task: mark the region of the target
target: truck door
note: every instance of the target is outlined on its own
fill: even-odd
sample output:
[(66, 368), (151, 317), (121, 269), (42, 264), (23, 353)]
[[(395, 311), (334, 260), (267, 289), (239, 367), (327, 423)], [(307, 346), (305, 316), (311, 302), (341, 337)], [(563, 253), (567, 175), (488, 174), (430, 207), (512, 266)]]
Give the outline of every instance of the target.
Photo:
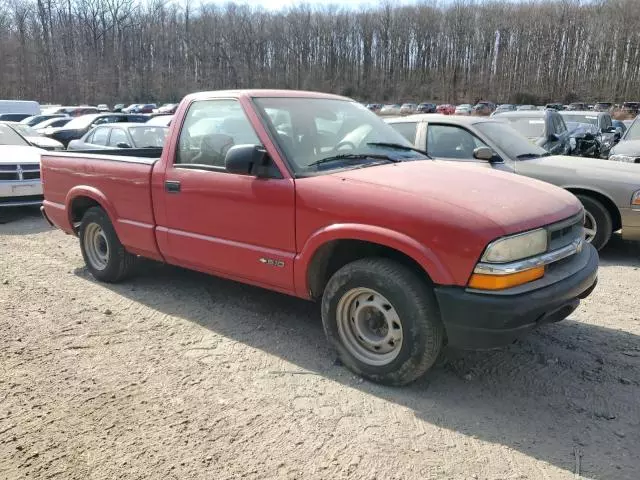
[(188, 108), (174, 152), (169, 151), (162, 187), (154, 188), (154, 200), (160, 191), (164, 208), (157, 217), (159, 246), (168, 261), (179, 265), (284, 291), (293, 291), (293, 260), (295, 255), (294, 206), (294, 182), (286, 172), (282, 172), (274, 165), (272, 178), (258, 178), (254, 176), (227, 173), (224, 164), (225, 154), (232, 145), (263, 145), (239, 101), (234, 99), (213, 99), (193, 102)]

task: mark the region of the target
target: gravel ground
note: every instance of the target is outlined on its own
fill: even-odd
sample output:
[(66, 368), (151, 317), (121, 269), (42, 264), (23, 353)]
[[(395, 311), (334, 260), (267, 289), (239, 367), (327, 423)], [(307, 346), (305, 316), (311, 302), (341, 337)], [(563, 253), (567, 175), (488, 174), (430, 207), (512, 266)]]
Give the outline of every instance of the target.
[(599, 287), (568, 320), (547, 327), (504, 350), (480, 353), (447, 352), (439, 366), (417, 384), (403, 388), (383, 387), (360, 380), (339, 365), (325, 343), (317, 306), (297, 299), (171, 267), (145, 262), (138, 277), (120, 285), (98, 284), (85, 270), (76, 239), (49, 228), (34, 211), (21, 211), (0, 229), (0, 478), (15, 479), (224, 479), (228, 478), (339, 479), (574, 479), (576, 472), (589, 479), (638, 479), (640, 434), (640, 247), (617, 239), (603, 252)]

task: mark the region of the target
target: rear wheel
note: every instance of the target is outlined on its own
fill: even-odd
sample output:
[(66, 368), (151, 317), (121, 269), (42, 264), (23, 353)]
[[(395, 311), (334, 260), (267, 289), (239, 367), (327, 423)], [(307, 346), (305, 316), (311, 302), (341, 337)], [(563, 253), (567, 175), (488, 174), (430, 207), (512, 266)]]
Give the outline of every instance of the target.
[(598, 250), (602, 249), (609, 241), (613, 232), (613, 225), (610, 213), (602, 203), (590, 196), (584, 195), (576, 195), (585, 208), (585, 220), (584, 224), (585, 234), (585, 240), (593, 245)]
[(118, 282), (130, 275), (135, 265), (136, 257), (127, 252), (120, 242), (114, 229), (107, 215), (101, 207), (92, 207), (86, 211), (82, 219), (79, 230), (80, 245), (83, 257), (88, 269), (96, 279), (106, 282)]
[(327, 337), (344, 364), (353, 371), (375, 382), (393, 385), (402, 385), (412, 382), (422, 375), (435, 363), (443, 344), (444, 331), (433, 292), (426, 282), (406, 267), (390, 260), (379, 258), (357, 260), (338, 270), (328, 282), (322, 301), (322, 320)]

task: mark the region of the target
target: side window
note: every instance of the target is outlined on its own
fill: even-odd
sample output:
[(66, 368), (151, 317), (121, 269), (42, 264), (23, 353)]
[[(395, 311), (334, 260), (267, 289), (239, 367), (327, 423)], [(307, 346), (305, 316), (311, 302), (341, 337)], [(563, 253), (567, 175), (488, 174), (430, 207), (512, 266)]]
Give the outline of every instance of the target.
[(473, 159), (473, 153), (476, 148), (489, 146), (465, 129), (457, 126), (447, 125), (429, 124), (427, 135), (427, 153), (433, 157), (464, 159)]
[(109, 134), (110, 128), (97, 128), (94, 132), (93, 137), (91, 143), (97, 145), (106, 146)]
[(417, 131), (417, 122), (404, 122), (400, 123), (394, 123), (390, 125), (411, 143), (411, 144), (415, 144)]
[(235, 145), (247, 144), (260, 145), (261, 143), (239, 103), (235, 100), (208, 100), (195, 102), (190, 106), (185, 118), (180, 134), (175, 164), (195, 164), (213, 166), (224, 168), (224, 162), (227, 150)]
[(93, 143), (93, 140), (94, 132), (91, 132), (86, 138), (84, 143), (89, 144)]
[(127, 135), (125, 131), (119, 128), (112, 128), (109, 140), (109, 146), (116, 147), (121, 143), (130, 144)]

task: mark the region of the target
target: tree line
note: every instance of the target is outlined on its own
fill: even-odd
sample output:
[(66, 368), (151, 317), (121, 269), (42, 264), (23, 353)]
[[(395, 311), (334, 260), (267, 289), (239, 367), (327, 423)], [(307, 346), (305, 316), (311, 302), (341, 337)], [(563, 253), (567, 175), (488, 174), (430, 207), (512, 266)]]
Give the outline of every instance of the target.
[(159, 0), (0, 0), (0, 99), (28, 99), (66, 104), (130, 102), (177, 101), (188, 92), (232, 88), (292, 88), (333, 92), (372, 102), (407, 101), (472, 102), (481, 98), (503, 102), (536, 103), (555, 101), (619, 101), (640, 99), (640, 0), (530, 0), (520, 3), (503, 0), (455, 0), (443, 3), (433, 0), (410, 6), (395, 6), (390, 2), (358, 10), (302, 5), (275, 12), (233, 3), (223, 5), (176, 3)]

